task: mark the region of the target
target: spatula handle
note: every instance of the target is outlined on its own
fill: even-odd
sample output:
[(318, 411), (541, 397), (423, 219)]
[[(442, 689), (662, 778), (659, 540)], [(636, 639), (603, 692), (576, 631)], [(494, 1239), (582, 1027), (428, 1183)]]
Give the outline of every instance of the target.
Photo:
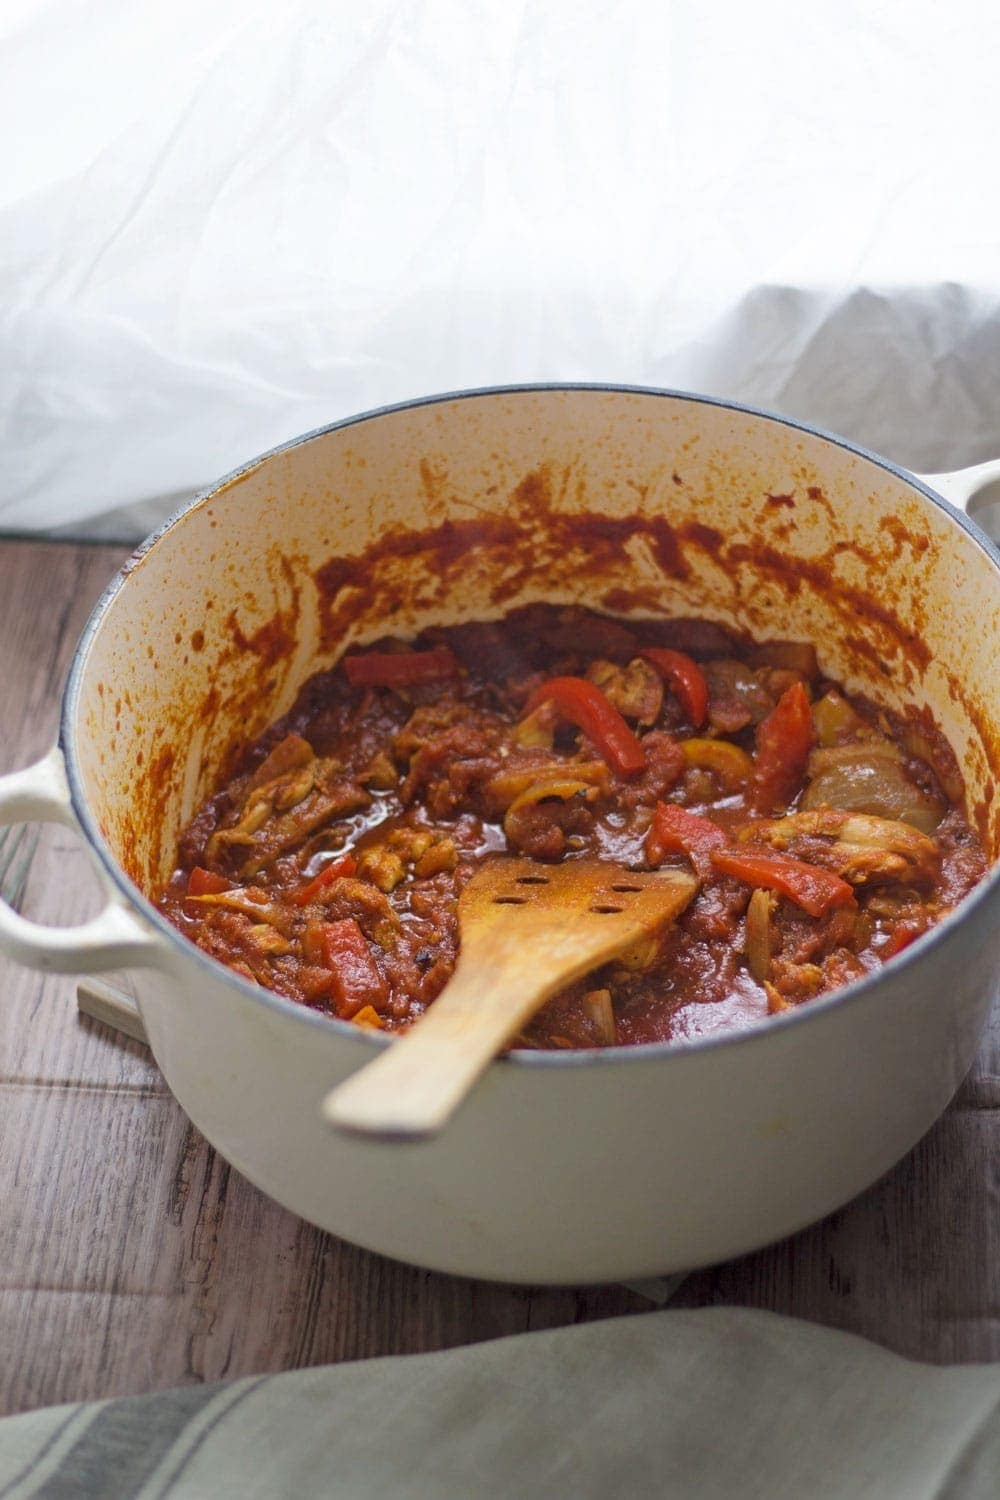
[(460, 963), (446, 988), (421, 1019), (372, 1062), (329, 1093), (321, 1106), (326, 1120), (341, 1130), (378, 1139), (398, 1141), (421, 1140), (441, 1129), (493, 1059), (539, 1005), (538, 985), (526, 985), (523, 965), (505, 965), (484, 975), (481, 963)]

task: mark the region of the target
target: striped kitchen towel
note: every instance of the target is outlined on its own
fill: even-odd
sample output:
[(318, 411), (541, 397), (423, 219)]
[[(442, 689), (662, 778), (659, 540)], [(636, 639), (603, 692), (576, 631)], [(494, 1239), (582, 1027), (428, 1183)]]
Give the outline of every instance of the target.
[(0, 1421), (0, 1500), (422, 1500), (641, 1500), (666, 1497), (756, 1500), (994, 1500), (1000, 1491), (1000, 1366), (934, 1367), (908, 1362), (858, 1338), (766, 1313), (737, 1309), (662, 1312), (519, 1336), (435, 1354), (378, 1359), (117, 1400), (48, 1409)]

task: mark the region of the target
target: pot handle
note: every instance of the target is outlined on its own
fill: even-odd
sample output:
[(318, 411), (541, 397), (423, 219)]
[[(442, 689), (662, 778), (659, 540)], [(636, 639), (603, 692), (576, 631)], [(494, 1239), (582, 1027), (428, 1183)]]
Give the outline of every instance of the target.
[[(37, 923), (20, 915), (0, 897), (0, 951), (25, 966), (52, 972), (89, 972), (150, 964), (158, 959), (164, 950), (163, 942), (130, 911), (115, 891), (109, 887), (109, 900), (101, 913), (85, 924), (64, 928)], [(0, 827), (24, 821), (59, 822), (83, 834), (72, 807), (61, 750), (56, 746), (48, 755), (29, 768), (0, 777)]]
[(1000, 481), (1000, 458), (955, 471), (930, 475), (914, 475), (923, 483), (941, 495), (960, 511), (967, 513), (970, 501), (981, 490), (993, 482)]

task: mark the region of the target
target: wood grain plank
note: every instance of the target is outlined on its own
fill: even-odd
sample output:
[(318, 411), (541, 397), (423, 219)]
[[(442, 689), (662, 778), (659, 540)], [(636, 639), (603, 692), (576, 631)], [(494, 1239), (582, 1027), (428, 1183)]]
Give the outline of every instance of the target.
[(63, 545), (40, 542), (0, 542), (0, 649), (4, 666), (4, 706), (0, 758), (0, 770), (26, 764), (46, 750), (56, 736), (60, 694), (75, 644), (97, 598), (128, 552), (122, 547)]
[[(430, 1275), (350, 1247), (316, 1230), (257, 1192), (212, 1151), (170, 1098), (0, 1085), (0, 1179), (5, 1185), (4, 1215), (0, 1227), (0, 1325), (12, 1348), (47, 1346), (55, 1356), (50, 1371), (25, 1371), (13, 1362), (0, 1362), (0, 1406), (9, 1411), (43, 1387), (46, 1402), (135, 1390), (137, 1357), (144, 1388), (391, 1352), (444, 1347), (533, 1327), (531, 1292)], [(118, 1339), (119, 1302), (169, 1301), (171, 1313), (154, 1351)], [(587, 1293), (559, 1293), (552, 1299), (557, 1323), (642, 1307), (641, 1300), (618, 1288)], [(64, 1365), (60, 1351), (69, 1340), (81, 1359)], [(162, 1314), (145, 1309), (133, 1314), (140, 1321)]]
[[(74, 977), (59, 975), (40, 975), (0, 959), (0, 1078), (33, 1078), (78, 1085), (81, 1081), (109, 1087), (138, 1086), (154, 1092), (167, 1090), (147, 1048), (105, 1028), (78, 1019)], [(60, 925), (82, 921), (101, 907), (100, 889), (89, 858), (79, 838), (64, 828), (46, 825), (42, 830), (23, 905), (24, 914)], [(118, 976), (119, 983), (129, 984), (127, 976)]]
[[(60, 696), (75, 644), (96, 599), (127, 554), (122, 547), (59, 545), (41, 542), (0, 542), (0, 660), (4, 665), (4, 689), (0, 723), (0, 772), (26, 765), (45, 753), (57, 737)], [(145, 1049), (123, 1050), (105, 1034), (77, 1029), (73, 980), (64, 976), (39, 977), (0, 960), (0, 1077), (86, 1078), (111, 1084), (131, 1081), (162, 1090), (162, 1081)], [(70, 831), (50, 824), (42, 828), (25, 895), (24, 910), (38, 920), (68, 923), (84, 920), (100, 908), (100, 889), (84, 844)]]
[[(489, 1285), (426, 1273), (359, 1250), (317, 1230), (267, 1200), (215, 1154), (171, 1099), (147, 1050), (96, 1023), (76, 1019), (72, 979), (33, 975), (0, 962), (0, 1350), (21, 1352), (0, 1362), (0, 1411), (325, 1362), (443, 1347), (511, 1333), (646, 1309), (647, 1301), (622, 1287), (541, 1289)], [(1000, 1024), (995, 1018), (972, 1072), (947, 1115), (895, 1171), (840, 1213), (775, 1247), (690, 1277), (673, 1299), (676, 1305), (742, 1304), (768, 1308), (854, 1331), (918, 1358), (953, 1361), (1000, 1359), (1000, 1168)], [(0, 770), (30, 762), (54, 739), (59, 693), (75, 639), (92, 603), (123, 556), (121, 549), (0, 541), (0, 659), (5, 665)], [(38, 850), (26, 899), (34, 913), (76, 921), (87, 908), (88, 858), (62, 829), (48, 829)]]

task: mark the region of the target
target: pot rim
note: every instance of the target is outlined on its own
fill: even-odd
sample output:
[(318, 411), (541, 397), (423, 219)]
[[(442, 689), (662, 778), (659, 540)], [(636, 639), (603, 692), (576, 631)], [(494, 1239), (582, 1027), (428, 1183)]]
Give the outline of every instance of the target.
[[(946, 513), (984, 551), (1000, 575), (1000, 548), (974, 521), (911, 472), (880, 455), (827, 430), (750, 404), (676, 389), (617, 383), (554, 381), (460, 389), (384, 405), (320, 426), (286, 441), (245, 462), (193, 496), (142, 541), (114, 576), (96, 603), (76, 645), (63, 694), (58, 739), (64, 757), (72, 807), (85, 838), (117, 892), (170, 944), (170, 949), (244, 997), (307, 1026), (319, 1027), (377, 1050), (390, 1044), (393, 1038), (321, 1013), (241, 978), (186, 939), (128, 879), (108, 845), (87, 803), (76, 757), (77, 707), (89, 648), (113, 602), (130, 576), (162, 538), (188, 515), (227, 486), (274, 457), (336, 431), (404, 411), (468, 399), (582, 391), (655, 397), (706, 405), (766, 420), (820, 439), (868, 461), (909, 486)], [(933, 946), (942, 942), (984, 902), (993, 898), (1000, 887), (1000, 860), (956, 907), (884, 966), (828, 994), (748, 1028), (673, 1041), (576, 1050), (514, 1050), (494, 1060), (492, 1066), (574, 1068), (690, 1057), (694, 1053), (758, 1043), (789, 1027), (804, 1025), (870, 995), (882, 983), (887, 968), (894, 974), (920, 963)]]

